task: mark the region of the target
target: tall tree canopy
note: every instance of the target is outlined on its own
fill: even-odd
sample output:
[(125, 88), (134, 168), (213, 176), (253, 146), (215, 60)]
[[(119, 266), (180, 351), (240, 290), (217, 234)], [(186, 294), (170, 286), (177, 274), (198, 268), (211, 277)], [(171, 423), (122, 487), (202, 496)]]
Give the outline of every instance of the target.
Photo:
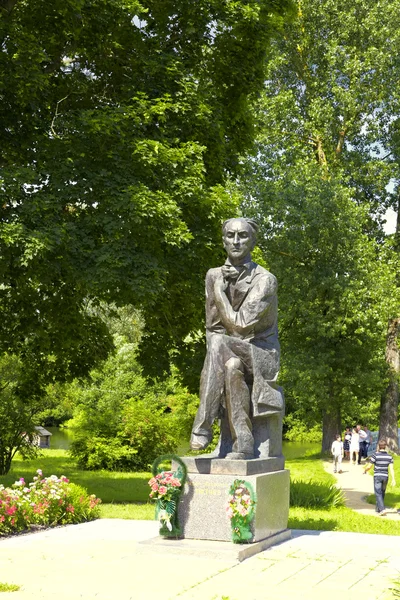
[[(246, 197), (245, 209), (261, 219), (264, 236), (262, 244), (269, 266), (279, 277), (284, 370), (289, 409), (315, 415), (324, 423), (323, 449), (327, 449), (341, 425), (341, 418), (356, 415), (365, 419), (373, 402), (377, 410), (381, 394), (387, 384), (387, 370), (384, 359), (387, 322), (398, 311), (400, 303), (395, 281), (397, 259), (390, 242), (385, 240), (382, 228), (383, 214), (393, 200), (386, 187), (396, 172), (393, 162), (384, 158), (389, 126), (400, 106), (392, 81), (398, 79), (399, 30), (393, 27), (400, 8), (400, 2), (354, 0), (314, 2), (310, 0), (298, 0), (297, 17), (272, 44), (269, 57), (266, 88), (259, 105), (259, 121), (262, 132), (259, 137), (257, 156), (246, 162), (243, 183)], [(397, 417), (391, 424), (397, 430)]]
[(142, 360), (157, 373), (168, 366), (168, 349), (179, 348), (188, 332), (197, 327), (202, 310), (203, 273), (218, 258), (221, 220), (236, 211), (237, 204), (222, 187), (227, 173), (235, 171), (238, 155), (248, 149), (255, 133), (251, 106), (264, 81), (265, 54), (273, 31), (280, 27), (290, 8), (289, 0), (165, 0), (54, 0), (0, 0), (0, 311), (0, 350), (33, 357), (38, 371), (59, 378), (84, 374), (108, 352), (111, 343), (100, 320), (87, 308), (96, 298), (142, 306), (147, 330)]

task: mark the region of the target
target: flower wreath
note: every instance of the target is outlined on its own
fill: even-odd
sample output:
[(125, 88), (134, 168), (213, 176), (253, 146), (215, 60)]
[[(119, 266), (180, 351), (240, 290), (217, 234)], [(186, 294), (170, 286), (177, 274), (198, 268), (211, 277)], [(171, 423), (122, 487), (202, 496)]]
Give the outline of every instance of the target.
[(226, 509), (227, 515), (230, 518), (232, 531), (232, 539), (234, 543), (246, 543), (253, 538), (253, 533), (251, 529), (251, 524), (254, 517), (256, 501), (256, 496), (251, 484), (243, 480), (236, 479), (233, 483), (229, 491), (229, 497)]
[[(180, 496), (186, 479), (187, 471), (186, 466), (179, 456), (173, 455), (162, 455), (155, 460), (152, 466), (153, 477), (149, 480), (148, 485), (152, 488), (149, 497), (156, 502), (156, 517), (160, 522), (160, 526), (159, 534), (164, 537), (179, 538), (182, 534), (178, 520), (178, 513), (177, 508)], [(161, 465), (167, 460), (173, 462), (178, 463), (178, 467), (175, 472), (160, 469)]]

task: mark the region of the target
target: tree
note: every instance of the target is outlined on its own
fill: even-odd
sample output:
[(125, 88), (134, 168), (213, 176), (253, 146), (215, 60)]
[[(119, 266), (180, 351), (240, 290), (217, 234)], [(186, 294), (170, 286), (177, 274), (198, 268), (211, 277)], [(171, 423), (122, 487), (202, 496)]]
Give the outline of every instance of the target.
[(382, 232), (382, 216), (391, 198), (386, 187), (394, 170), (379, 150), (391, 118), (384, 110), (392, 87), (390, 80), (397, 64), (391, 49), (399, 40), (391, 25), (400, 5), (396, 2), (336, 2), (328, 0), (319, 3), (303, 0), (298, 2), (297, 18), (285, 27), (283, 35), (272, 43), (267, 70), (267, 85), (260, 102), (259, 122), (262, 129), (255, 158), (246, 162), (243, 183), (245, 195), (244, 210), (261, 219), (263, 235), (261, 245), (268, 263), (280, 281), (281, 331), (285, 377), (289, 408), (312, 412), (323, 424), (323, 450), (328, 449), (335, 433), (340, 431), (342, 413), (362, 418), (365, 403), (377, 402), (387, 382), (384, 354), (386, 322), (399, 299), (393, 288), (393, 253)]
[(43, 402), (39, 396), (33, 394), (27, 397), (22, 397), (21, 390), (27, 382), (27, 375), (24, 371), (22, 363), (17, 357), (10, 355), (3, 355), (0, 359), (0, 476), (8, 473), (13, 458), (18, 451), (25, 457), (35, 456), (37, 449), (33, 444), (34, 428), (34, 416), (43, 408)]
[[(4, 317), (0, 327), (0, 350), (21, 354), (27, 345), (38, 358), (38, 368), (54, 372), (46, 357), (52, 356), (59, 368), (56, 377), (70, 377), (94, 367), (91, 357), (103, 358), (110, 341), (98, 320), (84, 309), (98, 298), (142, 307), (146, 328), (141, 357), (148, 370), (159, 373), (169, 368), (169, 351), (174, 347), (177, 360), (188, 332), (197, 329), (202, 316), (203, 276), (207, 267), (219, 259), (220, 222), (236, 211), (237, 203), (224, 189), (226, 174), (235, 171), (238, 154), (247, 151), (254, 136), (252, 104), (263, 83), (265, 53), (271, 36), (289, 10), (289, 0), (198, 1), (170, 0), (161, 3), (154, 0), (60, 0), (50, 3), (42, 1), (0, 0), (0, 118), (3, 128), (0, 134), (0, 306)], [(98, 350), (86, 353), (85, 339)]]

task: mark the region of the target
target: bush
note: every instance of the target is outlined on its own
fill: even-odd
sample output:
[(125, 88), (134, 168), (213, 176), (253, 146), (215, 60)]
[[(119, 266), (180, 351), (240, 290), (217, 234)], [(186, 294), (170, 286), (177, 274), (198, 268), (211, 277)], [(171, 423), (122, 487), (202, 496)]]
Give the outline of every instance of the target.
[(50, 527), (60, 525), (85, 522), (99, 517), (100, 511), (98, 505), (101, 501), (93, 495), (89, 495), (85, 489), (72, 483), (64, 475), (60, 478), (54, 475), (47, 478), (42, 478), (42, 473), (39, 469), (33, 482), (27, 486), (23, 478), (16, 482), (9, 488), (0, 485), (0, 535), (5, 535), (29, 529), (33, 526), (38, 525)]
[(309, 481), (297, 481), (293, 480), (290, 485), (290, 505), (293, 506), (308, 508), (335, 508), (344, 505), (344, 497), (342, 491), (334, 485), (321, 482)]
[(70, 454), (74, 457), (80, 467), (88, 469), (101, 469), (125, 471), (130, 470), (136, 471), (148, 470), (157, 456), (172, 453), (178, 445), (180, 428), (175, 419), (161, 410), (151, 409), (141, 400), (129, 399), (123, 408), (121, 414), (121, 423), (118, 431), (113, 438), (100, 435), (94, 436), (84, 430), (71, 444)]

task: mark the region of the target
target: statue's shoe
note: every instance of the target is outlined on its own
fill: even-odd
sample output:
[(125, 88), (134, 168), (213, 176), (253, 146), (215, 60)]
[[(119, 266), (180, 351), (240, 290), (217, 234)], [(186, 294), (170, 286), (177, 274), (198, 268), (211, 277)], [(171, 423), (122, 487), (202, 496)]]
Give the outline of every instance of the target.
[(190, 448), (197, 451), (200, 450), (204, 450), (209, 444), (211, 440), (206, 436), (192, 433), (190, 441)]
[(227, 459), (234, 460), (249, 460), (254, 458), (253, 454), (244, 453), (240, 452), (231, 452), (227, 454), (225, 458)]

